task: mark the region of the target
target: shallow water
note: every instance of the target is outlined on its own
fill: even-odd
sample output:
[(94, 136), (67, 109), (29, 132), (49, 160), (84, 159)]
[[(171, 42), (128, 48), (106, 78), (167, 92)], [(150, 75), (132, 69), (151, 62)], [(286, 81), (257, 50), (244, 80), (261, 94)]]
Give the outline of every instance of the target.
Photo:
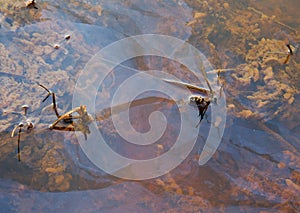
[[(0, 79), (1, 83), (0, 148), (0, 206), (7, 212), (54, 212), (121, 212), (258, 212), (265, 211), (300, 212), (300, 196), (299, 73), (299, 20), (297, 15), (298, 1), (233, 1), (212, 0), (208, 1), (150, 1), (135, 0), (123, 2), (117, 1), (65, 1), (38, 1), (36, 8), (26, 8), (22, 0), (11, 3), (0, 1)], [(93, 132), (87, 135), (86, 143), (81, 132), (74, 132), (51, 130), (47, 127), (57, 118), (50, 106), (51, 100), (42, 101), (48, 93), (35, 82), (39, 82), (55, 92), (60, 115), (72, 109), (75, 87), (80, 76), (92, 91), (97, 87), (95, 101), (84, 95), (76, 106), (92, 102), (95, 106), (96, 129), (100, 131), (110, 148), (121, 155), (136, 160), (151, 159), (168, 152), (172, 147), (181, 130), (180, 123), (185, 122), (186, 133), (182, 151), (193, 139), (197, 139), (191, 151), (179, 166), (162, 176), (147, 180), (135, 181), (116, 177), (100, 169), (89, 160), (82, 149), (97, 140), (89, 141)], [(192, 73), (187, 67), (171, 59), (155, 56), (136, 57), (125, 61), (117, 66), (107, 75), (99, 88), (92, 84), (98, 81), (83, 72), (102, 48), (121, 39), (146, 33), (153, 33), (173, 36), (191, 44), (206, 56), (212, 67), (206, 67), (207, 76), (214, 89), (218, 89), (217, 98), (226, 97), (226, 110), (215, 106), (223, 102), (212, 103), (199, 127), (195, 128), (199, 120), (197, 107), (187, 102), (189, 91), (162, 81), (165, 77), (172, 75), (181, 81), (208, 88), (201, 72)], [(125, 110), (128, 97), (142, 86), (151, 85), (157, 89), (139, 94), (129, 108), (130, 124), (137, 132), (146, 133), (154, 129), (154, 139), (161, 130), (148, 119), (155, 110), (164, 114), (168, 125), (156, 143), (141, 146), (129, 143), (119, 135), (114, 125), (110, 110), (111, 102), (119, 103), (112, 107), (121, 126), (127, 127), (128, 123), (121, 117)], [(199, 166), (198, 160), (215, 117), (226, 115), (226, 127), (221, 142), (213, 156), (206, 164)], [(36, 124), (31, 132), (22, 131), (20, 143), (20, 163), (17, 156), (17, 136), (11, 138), (11, 130), (22, 120), (22, 116), (13, 112), (22, 112), (22, 104), (29, 105), (28, 117)], [(138, 73), (148, 73), (149, 81), (143, 85), (142, 80), (130, 82), (134, 90), (118, 90), (126, 80)], [(288, 54), (287, 43), (291, 44), (293, 52), (285, 63)], [(131, 130), (122, 136), (132, 137), (135, 133)], [(169, 95), (156, 91), (168, 88)], [(117, 174), (124, 174), (124, 168), (118, 168)], [(112, 100), (118, 91), (121, 95), (117, 100)], [(164, 76), (152, 70), (164, 70)], [(119, 165), (102, 157), (110, 165)], [(137, 46), (136, 51), (149, 48)], [(147, 172), (147, 166), (138, 170)], [(96, 69), (97, 74), (105, 71)], [(132, 51), (124, 48), (125, 53)], [(56, 50), (54, 44), (60, 44)], [(68, 34), (70, 39), (63, 38)], [(88, 107), (89, 113), (94, 110)]]

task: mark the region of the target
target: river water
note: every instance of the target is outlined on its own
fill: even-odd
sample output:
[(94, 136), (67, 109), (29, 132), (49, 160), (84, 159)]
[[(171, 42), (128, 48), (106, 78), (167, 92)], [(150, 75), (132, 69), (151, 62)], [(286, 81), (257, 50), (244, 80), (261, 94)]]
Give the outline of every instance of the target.
[[(117, 1), (78, 1), (74, 0), (42, 1), (28, 6), (21, 0), (11, 2), (0, 0), (0, 79), (1, 83), (0, 106), (0, 207), (5, 212), (213, 212), (300, 212), (300, 128), (299, 95), (300, 91), (299, 24), (298, 12), (300, 5), (298, 0), (237, 1), (213, 0), (202, 1), (188, 0), (145, 1), (141, 0)], [(80, 105), (86, 105), (95, 122), (87, 128), (75, 131), (50, 130), (48, 126), (57, 119), (52, 107), (51, 97), (43, 102), (48, 93), (36, 82), (45, 86), (56, 94), (57, 107), (60, 115)], [(172, 79), (209, 89), (206, 80), (210, 82), (216, 101), (212, 100), (200, 124), (197, 107), (188, 101), (188, 96), (200, 92), (167, 83), (163, 79)], [(156, 162), (159, 168), (177, 162), (171, 169), (165, 169), (159, 176), (153, 164), (134, 167), (133, 163), (126, 166), (125, 158), (111, 160), (105, 151), (107, 147), (120, 155), (138, 162), (167, 155), (176, 145), (181, 135), (183, 143), (175, 157)], [(147, 45), (141, 41), (112, 52), (108, 55), (102, 54), (107, 46), (135, 36), (147, 34), (165, 35)], [(194, 70), (179, 60), (189, 59), (195, 47), (201, 55), (203, 70), (199, 62)], [(32, 131), (23, 127), (20, 137), (20, 162), (18, 158), (18, 127), (11, 138), (14, 127), (27, 119), (34, 123)], [(216, 148), (208, 162), (199, 165), (199, 158), (209, 140)], [(100, 133), (107, 146), (97, 149), (99, 137), (94, 135), (95, 130)], [(129, 106), (129, 122), (121, 116), (126, 110)], [(25, 118), (21, 107), (25, 104), (29, 106)], [(135, 55), (117, 63), (117, 59), (130, 54)], [(111, 63), (115, 66), (106, 73), (105, 68)], [(150, 50), (157, 51), (157, 55), (144, 53)], [(155, 140), (153, 144), (145, 144), (149, 138)], [(58, 126), (67, 127), (68, 123), (60, 122)], [(210, 138), (211, 128), (217, 137)], [(102, 160), (103, 165), (95, 164), (97, 160)], [(95, 162), (91, 155), (98, 157)], [(103, 83), (97, 83), (103, 77)], [(97, 93), (92, 99), (93, 91)], [(119, 171), (112, 172), (113, 167)], [(128, 138), (133, 138), (134, 144)], [(120, 135), (121, 128), (124, 134)]]

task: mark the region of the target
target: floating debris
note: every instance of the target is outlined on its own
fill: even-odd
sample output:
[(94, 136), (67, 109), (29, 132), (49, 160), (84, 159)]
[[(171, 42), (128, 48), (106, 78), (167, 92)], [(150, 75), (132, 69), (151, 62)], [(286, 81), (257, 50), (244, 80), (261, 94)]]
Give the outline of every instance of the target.
[(195, 103), (198, 108), (199, 112), (200, 120), (196, 127), (198, 127), (198, 126), (201, 122), (203, 120), (204, 116), (205, 115), (209, 105), (210, 105), (211, 101), (210, 98), (205, 98), (201, 96), (195, 95), (194, 95), (189, 98), (189, 99), (191, 103)]
[(71, 37), (72, 36), (68, 34), (64, 36), (65, 40), (69, 40)]
[(34, 0), (27, 0), (24, 2), (26, 7), (31, 8), (38, 9), (36, 6), (36, 1)]
[(19, 124), (15, 126), (13, 130), (12, 129), (11, 137), (14, 137), (15, 132), (19, 127), (18, 136), (18, 143), (17, 147), (18, 151), (18, 161), (20, 161), (21, 160), (20, 155), (20, 140), (22, 129), (22, 128), (26, 128), (27, 131), (29, 131), (33, 129), (34, 127), (34, 125), (32, 121), (26, 117), (27, 113), (27, 111), (29, 107), (28, 105), (23, 105), (22, 107), (24, 111), (24, 113), (23, 120), (19, 122)]
[[(40, 84), (38, 85), (45, 89), (48, 93), (46, 97), (44, 98), (42, 102), (44, 102), (48, 97), (52, 96), (53, 108), (58, 119), (49, 126), (50, 129), (66, 131), (81, 131), (84, 135), (86, 140), (87, 138), (87, 134), (91, 133), (88, 126), (93, 119), (87, 112), (86, 110), (86, 106), (82, 105), (71, 110), (61, 116), (59, 114), (57, 110), (57, 108), (55, 94), (44, 86)], [(63, 122), (68, 123), (71, 125), (65, 126), (57, 126), (57, 125), (60, 121), (65, 121)], [(76, 113), (80, 114), (78, 116), (74, 116), (71, 114)], [(74, 119), (78, 119), (77, 123), (73, 122)]]
[(293, 56), (295, 51), (297, 50), (297, 47), (292, 46), (291, 44), (288, 44), (286, 45), (288, 49), (288, 54), (284, 62), (284, 64), (287, 64), (291, 56)]
[(54, 49), (59, 49), (60, 47), (60, 45), (58, 44), (54, 44), (53, 48), (54, 46)]

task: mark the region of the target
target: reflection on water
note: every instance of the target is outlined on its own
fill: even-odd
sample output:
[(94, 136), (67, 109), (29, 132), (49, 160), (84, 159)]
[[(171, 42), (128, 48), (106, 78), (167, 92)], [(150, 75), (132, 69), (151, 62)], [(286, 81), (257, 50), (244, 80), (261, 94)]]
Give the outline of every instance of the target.
[[(151, 1), (133, 0), (124, 2), (116, 1), (38, 1), (37, 9), (25, 7), (23, 1), (8, 2), (0, 0), (0, 80), (1, 84), (0, 149), (0, 204), (6, 212), (23, 211), (76, 211), (93, 212), (97, 210), (105, 212), (156, 212), (160, 211), (181, 212), (200, 212), (272, 211), (295, 212), (300, 211), (300, 194), (299, 77), (299, 36), (298, 1), (225, 1), (221, 0), (197, 1)], [(72, 92), (81, 71), (92, 56), (105, 46), (122, 38), (143, 33), (156, 33), (174, 36), (187, 41), (203, 52), (218, 71), (207, 71), (209, 75), (219, 75), (218, 84), (223, 87), (227, 100), (227, 120), (225, 133), (220, 146), (210, 161), (203, 166), (198, 166), (199, 152), (205, 143), (211, 120), (210, 109), (201, 123), (197, 143), (187, 159), (173, 171), (161, 177), (145, 181), (134, 182), (113, 177), (100, 170), (90, 162), (81, 149), (74, 134), (70, 132), (51, 131), (46, 127), (56, 119), (49, 102), (41, 103), (45, 93), (35, 82), (41, 83), (54, 91), (57, 95), (58, 106), (61, 113), (71, 110)], [(137, 131), (144, 132), (149, 131), (148, 115), (155, 110), (163, 112), (168, 119), (169, 126), (162, 141), (148, 148), (147, 153), (132, 148), (130, 144), (125, 145), (113, 126), (107, 108), (117, 88), (131, 73), (118, 67), (108, 75), (99, 91), (96, 102), (97, 108), (103, 110), (98, 125), (112, 148), (121, 154), (140, 159), (151, 158), (167, 151), (178, 134), (178, 108), (170, 98), (154, 92), (143, 93), (131, 110), (132, 124)], [(149, 56), (140, 57), (124, 62), (124, 67), (140, 70), (166, 70), (187, 83), (200, 84), (187, 68), (168, 59)], [(16, 124), (22, 119), (21, 115), (11, 112), (20, 112), (23, 104), (30, 105), (28, 115), (35, 124), (35, 130), (21, 134), (21, 163), (17, 159), (17, 138), (9, 135)], [(285, 44), (289, 44), (295, 49), (288, 62), (284, 63), (289, 50)], [(189, 113), (198, 114), (197, 109), (191, 107)], [(66, 33), (71, 36), (69, 40), (63, 40)], [(58, 42), (61, 47), (53, 49)], [(161, 101), (152, 100), (153, 96)]]

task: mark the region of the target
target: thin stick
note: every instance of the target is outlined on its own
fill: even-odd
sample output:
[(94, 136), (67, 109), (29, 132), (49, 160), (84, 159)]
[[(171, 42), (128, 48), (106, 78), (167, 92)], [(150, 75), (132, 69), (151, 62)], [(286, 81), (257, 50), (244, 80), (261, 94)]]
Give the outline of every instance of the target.
[(207, 78), (205, 78), (207, 84), (209, 88), (211, 94), (214, 94), (214, 91), (213, 91), (211, 86)]
[(165, 81), (165, 82), (173, 84), (177, 86), (186, 87), (189, 89), (195, 90), (199, 92), (201, 94), (207, 96), (209, 95), (211, 91), (204, 88), (203, 88), (187, 83), (174, 80), (164, 79), (162, 80)]
[(11, 136), (12, 137), (14, 137), (14, 134), (16, 130), (19, 126), (20, 125), (16, 125), (12, 131)]
[(68, 127), (62, 126), (56, 126), (52, 127), (53, 130), (66, 131), (75, 131), (75, 127), (73, 126), (66, 126)]
[(284, 62), (283, 63), (283, 64), (287, 64), (288, 60), (289, 62), (290, 54), (288, 54)]
[(296, 30), (289, 26), (283, 23), (272, 18), (260, 11), (252, 7), (248, 7), (248, 9), (254, 12), (263, 17), (265, 17), (277, 24), (281, 26), (286, 28), (296, 34), (298, 33), (297, 30)]
[(38, 85), (45, 89), (50, 95), (51, 93), (51, 91), (46, 88), (46, 87), (41, 84), (38, 83)]
[(43, 102), (45, 102), (47, 99), (51, 94), (50, 93), (48, 94), (47, 95), (42, 101)]
[(61, 117), (58, 112), (57, 109), (55, 94), (55, 93), (51, 91), (41, 84), (38, 83), (38, 85), (45, 89), (48, 93), (46, 97), (44, 98), (42, 102), (44, 102), (51, 94), (52, 96), (53, 108), (58, 119), (59, 118)]
[(62, 120), (72, 118), (70, 115), (71, 114), (81, 109), (79, 108), (81, 107), (77, 107), (69, 111), (63, 115), (59, 117), (56, 121), (49, 126), (50, 129), (52, 129)]
[(21, 127), (19, 128), (18, 137), (18, 161), (20, 161), (20, 143), (21, 131)]
[(209, 74), (216, 74), (214, 73), (218, 74), (224, 72), (230, 71), (234, 71), (237, 69), (235, 68), (228, 68), (226, 69), (216, 69), (208, 71), (206, 72)]
[(60, 119), (60, 116), (57, 110), (56, 101), (55, 97), (55, 93), (52, 92), (52, 98), (53, 104), (53, 108), (58, 119), (59, 117)]

